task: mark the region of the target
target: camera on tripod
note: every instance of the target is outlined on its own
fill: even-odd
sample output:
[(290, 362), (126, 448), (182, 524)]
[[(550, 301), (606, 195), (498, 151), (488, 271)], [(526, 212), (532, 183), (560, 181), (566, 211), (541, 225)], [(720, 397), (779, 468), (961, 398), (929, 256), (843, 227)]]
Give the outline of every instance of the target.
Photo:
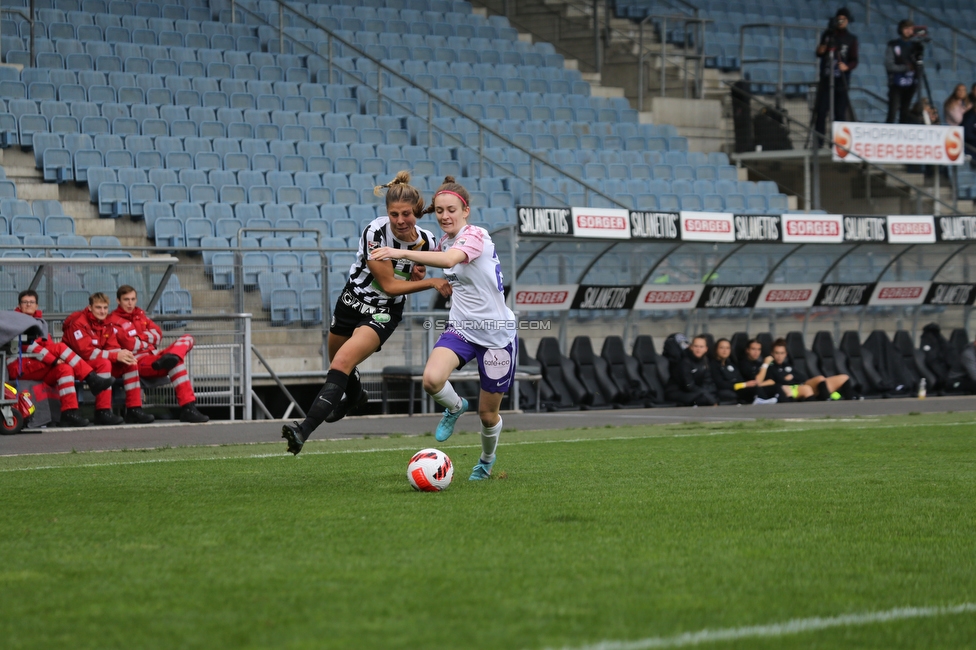
[(908, 40), (911, 45), (911, 49), (907, 54), (913, 63), (917, 64), (923, 60), (924, 56), (925, 45), (931, 42), (931, 37), (926, 26), (922, 25), (915, 25), (912, 34)]
[(915, 43), (926, 44), (931, 42), (931, 38), (927, 26), (923, 25), (914, 25), (913, 32), (909, 40)]

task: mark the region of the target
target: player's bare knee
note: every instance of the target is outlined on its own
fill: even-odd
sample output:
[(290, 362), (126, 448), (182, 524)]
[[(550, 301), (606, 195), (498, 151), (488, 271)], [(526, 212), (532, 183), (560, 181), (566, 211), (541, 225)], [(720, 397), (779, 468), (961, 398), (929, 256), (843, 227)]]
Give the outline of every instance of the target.
[(341, 349), (330, 362), (329, 368), (333, 370), (337, 370), (346, 374), (350, 374), (356, 366), (356, 361), (351, 354), (345, 354)]
[(479, 408), (479, 416), (484, 427), (489, 428), (496, 426), (500, 419), (499, 412), (488, 409), (483, 409)]
[(433, 394), (440, 392), (444, 387), (446, 382), (444, 379), (425, 372), (423, 376), (423, 387), (426, 393)]

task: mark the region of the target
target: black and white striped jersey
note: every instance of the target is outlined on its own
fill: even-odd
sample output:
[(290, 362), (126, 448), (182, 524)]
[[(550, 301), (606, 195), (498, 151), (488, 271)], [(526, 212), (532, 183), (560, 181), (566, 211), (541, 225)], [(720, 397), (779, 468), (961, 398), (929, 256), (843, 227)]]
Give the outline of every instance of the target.
[[(387, 215), (372, 221), (362, 233), (355, 262), (351, 265), (346, 290), (350, 292), (360, 301), (372, 307), (401, 310), (405, 301), (406, 295), (390, 296), (382, 290), (367, 266), (367, 262), (372, 251), (381, 247), (427, 251), (436, 250), (437, 240), (431, 232), (417, 226), (418, 238), (412, 242), (401, 241), (393, 235)], [(394, 260), (394, 274), (398, 279), (409, 280), (415, 263), (405, 260)]]

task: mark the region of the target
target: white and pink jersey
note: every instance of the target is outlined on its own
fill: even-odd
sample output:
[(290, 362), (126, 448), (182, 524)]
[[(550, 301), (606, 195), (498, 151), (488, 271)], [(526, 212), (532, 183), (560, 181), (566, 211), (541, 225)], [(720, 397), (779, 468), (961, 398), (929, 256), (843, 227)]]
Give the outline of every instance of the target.
[(502, 269), (493, 242), (485, 229), (466, 224), (454, 239), (444, 235), (440, 241), (440, 250), (445, 251), (456, 249), (465, 253), (467, 260), (445, 270), (445, 276), (452, 286), (451, 308), (449, 317), (452, 328), (470, 342), (488, 348), (503, 348), (514, 340), (517, 330), (514, 314), (505, 303)]

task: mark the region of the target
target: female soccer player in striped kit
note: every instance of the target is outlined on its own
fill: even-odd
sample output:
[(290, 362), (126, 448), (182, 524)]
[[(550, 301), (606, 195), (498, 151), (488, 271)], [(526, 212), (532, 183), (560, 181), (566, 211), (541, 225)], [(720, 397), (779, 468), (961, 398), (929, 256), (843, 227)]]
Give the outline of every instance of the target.
[(479, 415), (481, 419), (482, 453), (468, 480), (489, 479), (495, 461), (498, 439), (503, 425), (499, 410), (502, 399), (510, 387), (515, 373), (518, 348), (516, 317), (505, 303), (502, 270), (494, 245), (486, 230), (469, 224), (470, 197), (466, 189), (449, 176), (433, 197), (432, 204), (425, 212), (434, 212), (444, 234), (440, 241), (440, 250), (435, 252), (408, 251), (382, 247), (372, 252), (372, 259), (404, 259), (417, 263), (445, 269), (453, 291), (448, 328), (439, 338), (424, 370), (424, 388), (445, 411), (435, 433), (437, 441), (445, 441), (453, 432), (456, 421), (468, 409), (468, 402), (457, 394), (449, 380), (452, 371), (477, 357), (480, 377)]
[(328, 341), (330, 364), (325, 384), (318, 394), (303, 421), (282, 425), (282, 437), (286, 439), (289, 452), (297, 455), (312, 432), (323, 422), (336, 422), (352, 409), (364, 406), (368, 398), (361, 384), (357, 366), (382, 347), (401, 321), (406, 295), (432, 288), (446, 296), (451, 294), (447, 280), (439, 278), (425, 278), (425, 269), (420, 265), (405, 261), (390, 262), (371, 259), (370, 253), (377, 249), (428, 251), (436, 245), (433, 233), (417, 226), (416, 221), (424, 212), (424, 201), (419, 191), (410, 184), (410, 172), (400, 171), (390, 183), (374, 188), (377, 196), (385, 187), (387, 216), (375, 219), (366, 228), (361, 236), (356, 260), (351, 267), (349, 278), (334, 308)]

